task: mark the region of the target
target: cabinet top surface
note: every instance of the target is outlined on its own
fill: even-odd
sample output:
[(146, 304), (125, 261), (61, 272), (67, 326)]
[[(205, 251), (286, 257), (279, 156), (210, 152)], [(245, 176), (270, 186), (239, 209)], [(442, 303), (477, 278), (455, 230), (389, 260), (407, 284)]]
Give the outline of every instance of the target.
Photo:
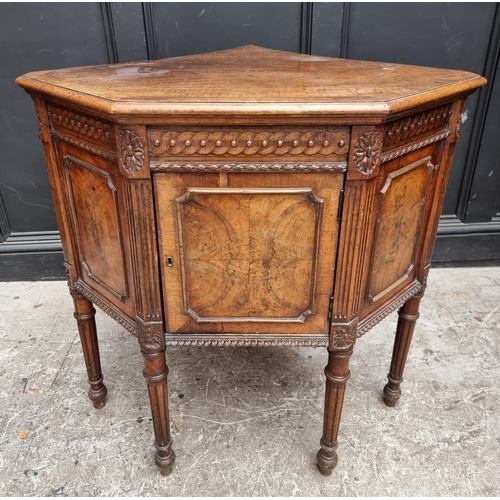
[(29, 91), (112, 114), (152, 115), (180, 111), (192, 113), (203, 112), (218, 114), (235, 112), (246, 113), (259, 112), (292, 114), (309, 113), (358, 115), (385, 115), (458, 95), (471, 93), (486, 82), (484, 78), (469, 72), (387, 63), (370, 62), (304, 55), (252, 46), (238, 48), (209, 53), (143, 62), (94, 66), (34, 72), (18, 78), (17, 83)]

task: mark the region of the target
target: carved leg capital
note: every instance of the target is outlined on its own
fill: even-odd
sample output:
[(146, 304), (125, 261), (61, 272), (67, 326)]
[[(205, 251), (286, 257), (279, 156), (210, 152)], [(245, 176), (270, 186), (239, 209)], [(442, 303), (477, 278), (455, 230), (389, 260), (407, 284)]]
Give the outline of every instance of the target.
[(80, 338), (88, 375), (88, 381), (90, 385), (88, 393), (89, 397), (92, 401), (95, 408), (100, 409), (104, 407), (107, 393), (107, 389), (103, 382), (103, 376), (101, 370), (99, 348), (95, 320), (95, 310), (91, 302), (78, 292), (73, 289), (69, 289), (73, 298), (75, 310), (74, 316), (77, 321)]

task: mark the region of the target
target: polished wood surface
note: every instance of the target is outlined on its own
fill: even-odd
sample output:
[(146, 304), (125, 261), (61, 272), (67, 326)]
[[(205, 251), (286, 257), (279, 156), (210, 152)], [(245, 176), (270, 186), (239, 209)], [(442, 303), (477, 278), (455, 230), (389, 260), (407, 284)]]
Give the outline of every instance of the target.
[(171, 473), (175, 458), (169, 424), (166, 349), (170, 346), (310, 346), (328, 348), (323, 436), (317, 458), (320, 473), (330, 474), (338, 461), (338, 433), (351, 356), (356, 340), (389, 314), (401, 307), (388, 383), (384, 390), (385, 403), (393, 407), (401, 395), (400, 385), (426, 281), (466, 97), (486, 81), (481, 77), (464, 72), (298, 55), (249, 46), (210, 54), (141, 63), (31, 73), (16, 80), (33, 96), (63, 245), (65, 264), (90, 382), (89, 395), (97, 408), (104, 406), (106, 391), (102, 377), (92, 302), (138, 338), (151, 404), (156, 449), (155, 462), (163, 475)]
[(223, 173), (156, 173), (154, 181), (156, 198), (165, 307), (169, 312), (167, 319), (167, 332), (248, 332), (250, 327), (261, 333), (319, 335), (327, 337), (329, 330), (328, 318), (338, 234), (339, 200), (344, 178), (341, 172), (315, 173)]
[(36, 72), (27, 74), (17, 82), (28, 90), (45, 93), (53, 98), (106, 113), (118, 115), (173, 115), (177, 113), (225, 116), (234, 113), (294, 114), (311, 112), (323, 114), (331, 112), (342, 113), (347, 123), (357, 115), (383, 115), (473, 90), (484, 83), (484, 79), (468, 72), (430, 68), (423, 74), (420, 67), (404, 65), (347, 60), (297, 54), (252, 46), (245, 46), (211, 53), (144, 62)]

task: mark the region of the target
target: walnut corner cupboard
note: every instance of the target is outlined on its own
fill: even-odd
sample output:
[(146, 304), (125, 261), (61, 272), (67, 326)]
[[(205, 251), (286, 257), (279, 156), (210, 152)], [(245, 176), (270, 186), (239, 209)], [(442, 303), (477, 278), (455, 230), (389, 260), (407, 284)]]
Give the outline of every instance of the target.
[(402, 374), (425, 286), (465, 99), (487, 81), (483, 77), (461, 71), (310, 56), (248, 46), (223, 51), (154, 61), (35, 72), (19, 77), (16, 82), (33, 97), (63, 246), (64, 260), (90, 384), (89, 395), (96, 409), (104, 407), (107, 390), (102, 379), (93, 303), (137, 337), (144, 361), (155, 435), (156, 463), (162, 474), (169, 475), (175, 459), (170, 432), (165, 351), (169, 346), (311, 346), (328, 348), (323, 436), (317, 458), (320, 473), (330, 474), (337, 463), (337, 437), (350, 358), (356, 339), (400, 306), (392, 361), (383, 399), (393, 407), (401, 396)]

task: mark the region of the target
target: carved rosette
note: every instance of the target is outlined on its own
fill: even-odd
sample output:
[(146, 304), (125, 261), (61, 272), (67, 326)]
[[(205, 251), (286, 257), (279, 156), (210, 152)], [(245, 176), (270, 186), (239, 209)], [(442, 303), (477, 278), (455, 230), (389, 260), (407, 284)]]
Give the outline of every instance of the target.
[(140, 170), (144, 163), (145, 157), (144, 147), (141, 140), (137, 134), (128, 129), (122, 129), (118, 136), (118, 142), (117, 144), (119, 157), (122, 165), (126, 172), (130, 174), (133, 174)]
[(163, 327), (162, 323), (145, 323), (138, 319), (137, 324), (137, 335), (141, 348), (148, 350), (154, 350), (161, 349), (163, 344), (162, 340), (163, 334)]
[(349, 348), (353, 346), (356, 340), (357, 336), (357, 327), (358, 321), (356, 320), (348, 324), (338, 325), (332, 325), (333, 334), (330, 345), (330, 349), (345, 349)]
[(381, 140), (379, 132), (375, 130), (367, 132), (360, 136), (356, 144), (354, 154), (354, 162), (358, 171), (366, 175), (368, 175), (373, 172), (380, 162), (381, 146)]

